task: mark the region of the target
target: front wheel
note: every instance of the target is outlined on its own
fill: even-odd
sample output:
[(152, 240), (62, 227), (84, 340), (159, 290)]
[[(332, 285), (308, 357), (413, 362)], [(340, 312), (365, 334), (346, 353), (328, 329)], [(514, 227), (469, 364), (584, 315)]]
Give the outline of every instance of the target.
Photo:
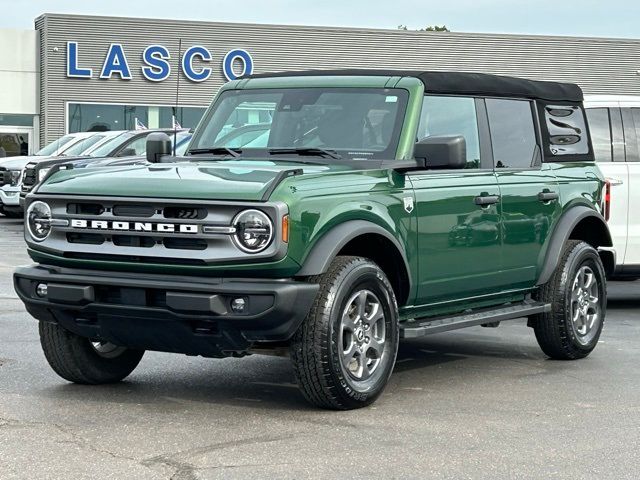
[(336, 258), (326, 273), (311, 280), (319, 282), (320, 289), (310, 312), (292, 339), (291, 348), (291, 357), (298, 382), (306, 399), (314, 405), (324, 408), (345, 410), (367, 406), (372, 403), (382, 392), (394, 367), (399, 341), (398, 310), (393, 290), (386, 276), (378, 266), (365, 258), (342, 256)]
[(137, 366), (144, 355), (144, 351), (134, 350), (104, 342), (96, 342), (77, 335), (56, 324), (44, 322), (39, 322), (40, 341), (46, 358), (53, 370), (61, 377), (71, 382), (82, 384), (99, 384), (114, 383), (122, 380), (130, 374)]
[(539, 344), (545, 354), (554, 359), (570, 360), (583, 358), (590, 354), (597, 344), (603, 328), (606, 310), (606, 278), (601, 260), (596, 250), (588, 244), (582, 241), (570, 240), (564, 247), (560, 261), (550, 281), (541, 288), (538, 299), (551, 304), (552, 308), (550, 312), (538, 315), (533, 321), (534, 331)]

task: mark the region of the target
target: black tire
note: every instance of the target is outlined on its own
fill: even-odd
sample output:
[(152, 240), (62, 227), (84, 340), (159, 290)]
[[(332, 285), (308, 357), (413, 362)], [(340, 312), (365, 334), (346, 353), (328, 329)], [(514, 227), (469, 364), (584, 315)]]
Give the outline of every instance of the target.
[(40, 341), (46, 358), (53, 370), (61, 377), (73, 383), (97, 385), (119, 382), (130, 374), (137, 366), (144, 355), (144, 351), (116, 347), (110, 352), (99, 353), (90, 340), (72, 333), (57, 324), (45, 322), (39, 322)]
[[(606, 280), (605, 271), (598, 253), (592, 246), (583, 241), (569, 240), (564, 248), (559, 263), (549, 282), (541, 287), (538, 294), (538, 299), (552, 305), (551, 312), (538, 315), (532, 319), (533, 326), (538, 343), (545, 354), (554, 359), (563, 360), (581, 359), (589, 355), (597, 345), (604, 325), (606, 310)], [(599, 309), (597, 322), (589, 329), (580, 321), (574, 321), (575, 308), (580, 309), (580, 299), (581, 292), (573, 297), (575, 283), (578, 279), (578, 274), (584, 267), (586, 272), (592, 272), (596, 285), (591, 287), (593, 293), (597, 292), (597, 301), (593, 301), (594, 295), (587, 300), (587, 293), (584, 291), (584, 311), (595, 312)], [(584, 334), (579, 330), (578, 325), (583, 325)], [(595, 306), (588, 306), (591, 302)]]
[[(335, 259), (326, 273), (309, 280), (320, 284), (320, 289), (310, 312), (292, 339), (290, 353), (298, 383), (305, 398), (311, 403), (322, 408), (344, 410), (364, 407), (374, 402), (383, 391), (395, 364), (399, 340), (398, 309), (393, 290), (383, 271), (374, 263), (364, 258), (349, 256), (340, 256)], [(351, 346), (353, 363), (345, 366), (346, 344)], [(353, 330), (344, 326), (343, 313), (348, 323), (353, 322)], [(355, 314), (358, 305), (363, 305), (363, 315)], [(383, 317), (376, 320), (378, 311), (383, 312)]]

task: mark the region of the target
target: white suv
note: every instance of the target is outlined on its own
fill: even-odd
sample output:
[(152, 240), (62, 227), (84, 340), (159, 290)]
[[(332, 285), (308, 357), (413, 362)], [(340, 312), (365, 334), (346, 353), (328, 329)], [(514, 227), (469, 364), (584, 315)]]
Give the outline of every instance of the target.
[(617, 263), (614, 277), (640, 278), (640, 97), (599, 95), (597, 96), (585, 96), (585, 104), (596, 160), (608, 183), (607, 187), (609, 195), (608, 210), (608, 222), (617, 256)]

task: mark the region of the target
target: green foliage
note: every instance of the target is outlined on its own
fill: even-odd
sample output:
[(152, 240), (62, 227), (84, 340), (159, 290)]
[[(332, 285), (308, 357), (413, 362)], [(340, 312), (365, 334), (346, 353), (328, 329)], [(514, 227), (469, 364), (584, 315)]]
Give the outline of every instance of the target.
[[(434, 25), (432, 26), (428, 26), (424, 28), (416, 29), (416, 31), (441, 32), (447, 32), (451, 31), (445, 26), (447, 25), (438, 26), (440, 25)], [(408, 30), (408, 27), (405, 25), (399, 25), (396, 29), (403, 30)]]

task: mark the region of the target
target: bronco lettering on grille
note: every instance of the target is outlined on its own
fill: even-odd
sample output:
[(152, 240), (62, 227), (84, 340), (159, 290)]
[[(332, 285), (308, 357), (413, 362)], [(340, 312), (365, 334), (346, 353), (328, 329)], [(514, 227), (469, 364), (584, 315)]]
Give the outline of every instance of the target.
[(174, 233), (181, 233), (194, 234), (198, 233), (198, 226), (190, 224), (180, 224), (162, 223), (140, 222), (114, 221), (95, 220), (71, 219), (71, 228), (88, 229), (145, 232)]

